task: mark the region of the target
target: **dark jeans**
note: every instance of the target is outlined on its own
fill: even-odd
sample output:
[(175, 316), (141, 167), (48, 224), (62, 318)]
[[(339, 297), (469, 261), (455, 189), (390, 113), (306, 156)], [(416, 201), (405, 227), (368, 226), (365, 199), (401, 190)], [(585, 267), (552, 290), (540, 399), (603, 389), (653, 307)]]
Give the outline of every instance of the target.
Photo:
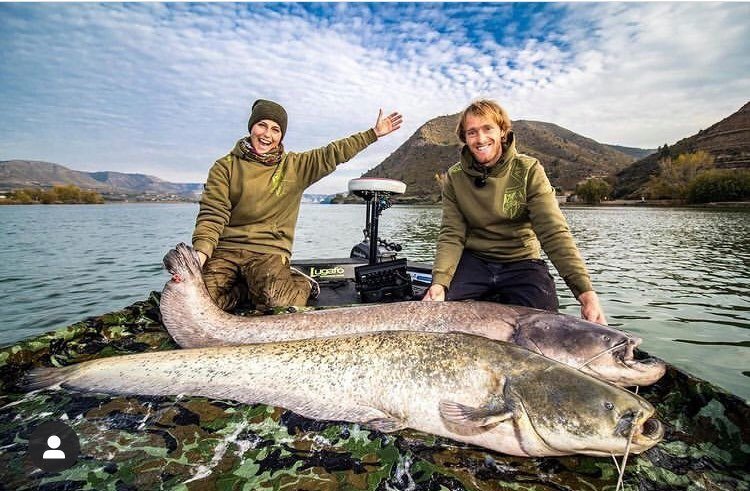
[(495, 301), (500, 303), (524, 306), (551, 311), (558, 311), (559, 305), (555, 284), (544, 260), (533, 259), (502, 263), (485, 260), (468, 251), (463, 252), (445, 300), (456, 300), (475, 299)]

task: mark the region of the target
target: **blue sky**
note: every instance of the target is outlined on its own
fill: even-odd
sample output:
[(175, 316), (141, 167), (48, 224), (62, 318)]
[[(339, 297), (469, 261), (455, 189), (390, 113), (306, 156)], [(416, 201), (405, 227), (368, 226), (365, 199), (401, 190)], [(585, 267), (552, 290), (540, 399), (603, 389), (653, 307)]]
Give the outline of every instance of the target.
[(689, 136), (733, 113), (750, 99), (750, 3), (607, 3), (204, 3), (46, 3), (0, 3), (0, 160), (27, 159), (55, 162), (77, 170), (139, 172), (176, 182), (203, 182), (211, 165), (245, 135), (250, 105), (257, 98), (275, 99), (287, 108), (290, 120), (284, 143), (288, 150), (303, 151), (373, 126), (379, 107), (404, 113), (405, 127), (376, 143), (308, 191), (330, 193), (346, 190), (346, 182), (378, 164), (432, 117), (458, 112), (476, 97), (491, 97), (506, 106), (512, 118), (553, 122), (599, 142), (651, 148)]

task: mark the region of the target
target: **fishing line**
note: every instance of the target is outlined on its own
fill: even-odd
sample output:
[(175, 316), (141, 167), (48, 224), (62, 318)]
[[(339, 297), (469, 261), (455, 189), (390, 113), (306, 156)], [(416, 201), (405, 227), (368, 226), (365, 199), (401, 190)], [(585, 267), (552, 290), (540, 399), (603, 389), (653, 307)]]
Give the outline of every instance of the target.
[(622, 342), (611, 347), (599, 353), (593, 357), (586, 361), (577, 368), (579, 370), (592, 362), (598, 358), (606, 354), (616, 350), (624, 346), (628, 341), (622, 341)]
[(620, 469), (620, 467), (615, 455), (613, 454), (615, 453), (610, 453), (611, 456), (616, 467), (618, 474), (621, 472)]
[(628, 439), (621, 467), (618, 467), (619, 475), (618, 480), (615, 491), (620, 491), (623, 485), (623, 479), (625, 468), (634, 436), (636, 428), (636, 423), (641, 417), (643, 413), (642, 411), (638, 411), (634, 418), (631, 424), (631, 428)]
[(529, 341), (534, 344), (534, 345), (538, 351), (538, 353), (542, 355), (542, 356), (546, 356), (539, 346), (533, 339), (529, 337)]

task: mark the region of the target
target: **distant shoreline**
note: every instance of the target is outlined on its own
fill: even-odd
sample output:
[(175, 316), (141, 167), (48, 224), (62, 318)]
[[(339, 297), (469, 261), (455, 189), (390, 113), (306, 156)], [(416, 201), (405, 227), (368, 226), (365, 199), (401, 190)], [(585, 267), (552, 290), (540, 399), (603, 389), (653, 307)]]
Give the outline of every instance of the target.
[(560, 203), (560, 207), (606, 207), (610, 206), (637, 207), (668, 208), (750, 208), (750, 201), (738, 202), (720, 202), (698, 203), (691, 204), (678, 202), (671, 200), (607, 200), (596, 204), (578, 203), (570, 202)]
[(40, 202), (28, 203), (10, 202), (10, 200), (0, 200), (0, 206), (38, 206), (61, 205), (96, 205), (119, 204), (184, 204), (189, 203), (198, 204), (198, 201), (190, 201), (186, 200), (182, 201), (178, 200), (166, 201), (168, 200), (150, 201), (144, 200), (130, 201), (118, 200), (110, 201), (106, 201), (102, 203), (83, 203), (85, 202), (67, 203), (60, 202), (54, 203), (42, 203)]
[[(696, 204), (679, 203), (672, 200), (608, 200), (595, 204), (568, 202), (560, 203), (560, 208), (625, 207), (672, 208), (732, 208), (737, 209), (750, 208), (750, 201), (738, 202), (715, 202)], [(108, 205), (131, 204), (157, 204), (161, 205), (178, 204), (199, 204), (199, 201), (181, 201), (177, 200), (171, 201), (150, 201), (144, 200), (124, 201), (118, 200), (99, 203), (14, 203), (7, 200), (0, 200), (0, 206), (27, 206), (72, 205)], [(422, 202), (416, 201), (411, 201), (407, 203), (394, 203), (394, 206), (429, 206), (440, 207), (442, 204), (429, 201)], [(364, 205), (364, 202), (319, 203), (311, 202), (305, 202), (301, 204), (324, 205)]]

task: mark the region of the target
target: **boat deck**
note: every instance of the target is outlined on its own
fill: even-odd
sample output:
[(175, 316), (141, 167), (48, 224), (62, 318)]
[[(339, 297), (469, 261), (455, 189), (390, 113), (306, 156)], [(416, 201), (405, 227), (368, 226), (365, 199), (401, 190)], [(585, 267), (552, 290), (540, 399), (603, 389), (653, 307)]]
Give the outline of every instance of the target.
[[(348, 305), (362, 303), (362, 298), (356, 289), (355, 272), (357, 268), (368, 264), (366, 259), (350, 258), (333, 258), (320, 260), (292, 260), (292, 266), (318, 281), (321, 288), (320, 296), (314, 301), (309, 302), (311, 306), (322, 307)], [(412, 299), (420, 299), (429, 287), (431, 282), (431, 263), (406, 261), (406, 270), (411, 279)], [(390, 262), (386, 261), (377, 264), (383, 266), (388, 266)], [(384, 298), (379, 301), (387, 301), (390, 299)], [(390, 300), (408, 300), (408, 298)]]

